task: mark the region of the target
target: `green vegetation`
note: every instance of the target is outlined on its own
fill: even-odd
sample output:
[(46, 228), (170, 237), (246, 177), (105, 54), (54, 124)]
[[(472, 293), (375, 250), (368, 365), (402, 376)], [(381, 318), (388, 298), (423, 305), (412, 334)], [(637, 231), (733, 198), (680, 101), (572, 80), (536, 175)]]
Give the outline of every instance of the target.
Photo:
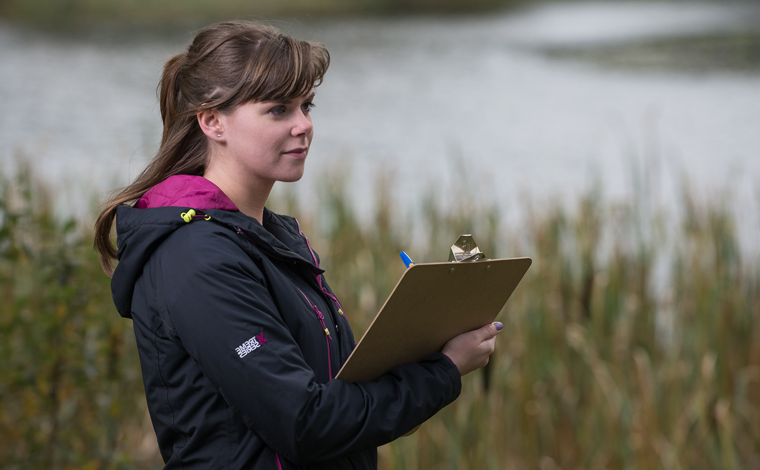
[[(444, 212), (435, 203), (435, 194), (421, 203), (417, 225), (399, 215), (383, 178), (378, 180), (375, 209), (369, 223), (360, 223), (339, 178), (320, 196), (317, 212), (303, 213), (296, 198), (287, 194), (274, 200), (273, 209), (297, 216), (322, 257), (332, 288), (337, 292), (358, 335), (362, 333), (404, 269), (397, 253), (404, 248), (419, 262), (445, 259), (448, 247), (460, 232), (474, 232), (482, 249), (491, 257), (531, 256), (535, 263), (499, 318), (505, 325), (487, 373), (479, 371), (465, 377), (462, 396), (413, 434), (380, 449), (382, 469), (736, 469), (760, 467), (760, 262), (740, 248), (730, 208), (722, 200), (698, 201), (695, 192), (684, 191), (678, 223), (668, 219), (644, 197), (621, 205), (604, 202), (594, 190), (571, 205), (543, 204), (528, 210), (520, 227), (504, 228), (497, 207), (456, 206)], [(146, 411), (130, 321), (119, 318), (111, 304), (107, 278), (99, 270), (87, 223), (58, 221), (50, 209), (50, 195), (27, 172), (11, 181), (0, 180), (0, 274), (3, 299), (0, 309), (0, 397), (0, 460), (5, 468), (42, 469), (84, 468), (95, 469), (161, 468)], [(428, 235), (415, 246), (408, 246), (414, 229)]]
[(232, 18), (244, 18), (255, 19), (277, 17), (311, 17), (323, 15), (389, 14), (406, 13), (461, 13), (491, 10), (514, 3), (519, 0), (469, 0), (465, 2), (458, 0), (236, 0), (164, 0), (153, 2), (141, 0), (0, 0), (0, 17), (35, 23), (87, 23), (105, 20), (123, 22), (156, 23), (163, 24), (167, 23), (206, 22)]
[(93, 249), (90, 229), (74, 220), (60, 221), (51, 210), (52, 196), (25, 171), (12, 181), (0, 177), (0, 360), (0, 441), (0, 466), (7, 469), (118, 468), (138, 468), (141, 458), (156, 459), (154, 454), (141, 457), (144, 436), (152, 429), (147, 415), (134, 337), (130, 323), (119, 318), (110, 299), (109, 279), (103, 275)]
[(646, 70), (674, 69), (689, 72), (700, 72), (710, 70), (724, 71), (729, 70), (753, 72), (760, 69), (760, 30), (737, 30), (718, 34), (677, 36), (673, 37), (658, 37), (620, 43), (586, 46), (555, 47), (544, 49), (547, 55), (554, 57), (583, 60), (605, 66), (611, 67)]

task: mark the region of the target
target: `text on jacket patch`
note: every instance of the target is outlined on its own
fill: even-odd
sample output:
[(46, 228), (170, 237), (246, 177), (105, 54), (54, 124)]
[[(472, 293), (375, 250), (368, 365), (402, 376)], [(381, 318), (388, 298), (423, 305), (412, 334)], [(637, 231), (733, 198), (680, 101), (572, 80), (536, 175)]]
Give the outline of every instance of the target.
[(251, 352), (260, 347), (262, 343), (268, 342), (268, 340), (264, 338), (264, 334), (263, 332), (257, 335), (256, 335), (245, 342), (236, 348), (235, 349), (241, 359)]

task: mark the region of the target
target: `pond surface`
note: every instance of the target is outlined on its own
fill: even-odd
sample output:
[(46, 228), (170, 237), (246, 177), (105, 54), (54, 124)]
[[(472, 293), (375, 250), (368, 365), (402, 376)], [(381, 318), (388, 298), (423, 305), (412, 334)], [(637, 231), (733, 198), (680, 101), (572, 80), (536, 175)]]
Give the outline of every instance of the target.
[[(760, 176), (760, 74), (757, 67), (726, 67), (724, 60), (694, 68), (670, 67), (661, 59), (656, 67), (626, 66), (625, 61), (588, 61), (583, 54), (556, 54), (557, 49), (591, 51), (601, 46), (625, 46), (642, 40), (748, 34), (755, 38), (760, 30), (760, 6), (753, 3), (565, 3), (483, 16), (282, 21), (275, 24), (299, 36), (325, 43), (332, 55), (332, 65), (318, 93), (314, 115), (316, 135), (307, 164), (307, 173), (295, 190), (303, 196), (318, 190), (325, 172), (350, 170), (347, 186), (360, 210), (372, 206), (373, 184), (378, 171), (388, 171), (399, 202), (416, 201), (420, 192), (434, 186), (442, 195), (466, 179), (472, 198), (511, 207), (522, 192), (539, 199), (577, 195), (597, 179), (603, 183), (607, 197), (624, 197), (632, 193), (632, 168), (643, 165), (667, 199), (672, 197), (682, 174), (688, 174), (698, 188), (757, 188)], [(86, 194), (124, 184), (136, 175), (157, 148), (161, 129), (155, 90), (164, 60), (183, 48), (193, 33), (102, 28), (78, 33), (39, 32), (0, 22), (0, 158), (6, 170), (12, 170), (20, 153), (61, 189), (61, 205), (80, 212), (91, 203)]]

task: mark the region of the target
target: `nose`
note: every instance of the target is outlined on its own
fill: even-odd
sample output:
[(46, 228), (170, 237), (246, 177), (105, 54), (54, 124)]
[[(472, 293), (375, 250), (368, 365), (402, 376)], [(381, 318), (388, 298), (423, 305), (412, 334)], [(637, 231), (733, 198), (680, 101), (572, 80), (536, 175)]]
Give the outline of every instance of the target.
[(296, 112), (295, 122), (293, 126), (291, 131), (291, 135), (295, 137), (303, 135), (310, 135), (313, 130), (313, 125), (310, 116), (302, 111), (297, 113)]

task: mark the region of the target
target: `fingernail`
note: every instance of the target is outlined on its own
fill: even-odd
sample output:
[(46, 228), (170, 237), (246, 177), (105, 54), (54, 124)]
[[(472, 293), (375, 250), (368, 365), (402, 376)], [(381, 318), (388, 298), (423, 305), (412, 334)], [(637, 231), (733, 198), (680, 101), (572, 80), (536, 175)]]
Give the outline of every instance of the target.
[(503, 328), (503, 324), (500, 322), (494, 322), (493, 324), (497, 330), (497, 331), (501, 331)]

